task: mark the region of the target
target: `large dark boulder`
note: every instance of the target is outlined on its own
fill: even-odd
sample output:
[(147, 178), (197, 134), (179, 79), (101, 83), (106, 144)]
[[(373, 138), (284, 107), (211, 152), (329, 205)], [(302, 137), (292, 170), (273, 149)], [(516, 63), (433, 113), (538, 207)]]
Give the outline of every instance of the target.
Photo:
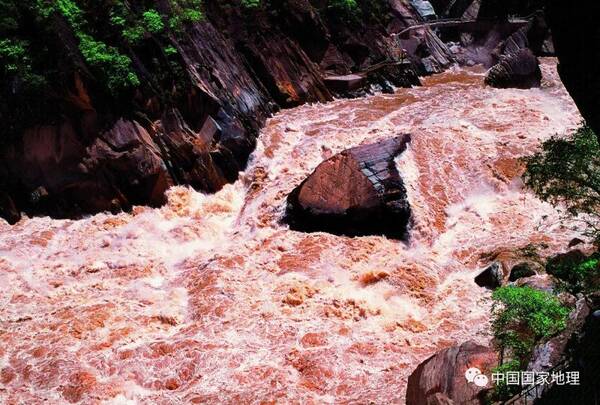
[(499, 287), (503, 284), (504, 280), (504, 275), (501, 263), (495, 262), (483, 270), (475, 277), (475, 281), (478, 286), (483, 287), (490, 289), (495, 289)]
[(500, 62), (491, 68), (488, 72), (485, 79), (485, 84), (498, 88), (515, 88), (526, 89), (534, 87), (539, 87), (541, 83), (542, 75), (537, 57), (528, 49), (521, 49), (515, 53), (501, 57)]
[(485, 79), (485, 84), (499, 88), (516, 88), (527, 89), (533, 87), (539, 87), (541, 84), (542, 75), (538, 59), (530, 47), (540, 48), (543, 41), (543, 34), (539, 40), (539, 33), (536, 34), (539, 28), (539, 23), (533, 22), (513, 33), (504, 41), (500, 43), (492, 53), (492, 56), (496, 58), (497, 62), (488, 72)]
[(513, 267), (510, 272), (509, 281), (512, 282), (516, 281), (520, 279), (535, 276), (537, 273), (534, 267), (531, 262), (521, 262)]
[[(406, 405), (413, 405), (448, 404), (452, 403), (459, 404), (483, 404), (487, 390), (491, 387), (491, 371), (498, 363), (497, 354), (490, 348), (469, 341), (458, 346), (454, 346), (443, 350), (432, 356), (419, 365), (409, 377), (406, 398)], [(466, 370), (476, 368), (490, 379), (489, 385), (481, 387), (467, 380), (465, 376)]]
[(406, 134), (372, 144), (363, 145), (348, 149), (323, 162), (288, 196), (285, 221), (295, 230), (310, 232), (321, 231), (352, 236), (365, 235), (386, 235), (392, 238), (405, 239), (411, 212), (403, 181), (396, 168), (394, 158), (405, 150), (411, 136)]

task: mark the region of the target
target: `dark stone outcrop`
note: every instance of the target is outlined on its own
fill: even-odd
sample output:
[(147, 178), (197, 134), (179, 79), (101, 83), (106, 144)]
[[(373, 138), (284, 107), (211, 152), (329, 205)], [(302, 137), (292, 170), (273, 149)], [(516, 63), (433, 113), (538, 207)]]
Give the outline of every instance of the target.
[[(539, 87), (541, 84), (542, 75), (538, 60), (534, 53), (530, 48), (529, 34), (536, 31), (537, 24), (532, 23), (525, 27), (521, 28), (499, 44), (495, 52), (491, 53), (497, 55), (498, 63), (491, 68), (488, 72), (485, 79), (485, 83), (491, 86), (499, 88), (508, 88), (512, 87), (525, 89), (533, 87)], [(541, 49), (541, 43), (535, 46)]]
[(490, 379), (492, 368), (496, 366), (498, 361), (497, 354), (491, 349), (470, 341), (457, 346), (442, 350), (421, 363), (409, 377), (406, 396), (406, 405), (455, 404), (483, 404), (485, 395), (491, 384), (486, 387), (480, 387), (467, 381), (465, 374), (468, 369), (477, 368)]
[(495, 289), (499, 287), (503, 284), (504, 280), (504, 276), (502, 266), (500, 262), (495, 262), (489, 266), (482, 271), (475, 277), (475, 281), (478, 286), (483, 287), (490, 289)]
[(534, 403), (541, 405), (560, 405), (568, 403), (587, 404), (596, 403), (600, 393), (600, 375), (597, 368), (600, 363), (600, 329), (600, 311), (597, 310), (598, 306), (594, 306), (587, 317), (581, 330), (574, 334), (568, 344), (565, 356), (569, 362), (563, 372), (578, 372), (580, 379), (578, 385), (570, 384), (554, 385), (542, 393), (541, 398)]
[(535, 276), (537, 273), (530, 262), (523, 262), (516, 265), (511, 269), (509, 277), (509, 281), (513, 282), (519, 279), (528, 277)]
[(571, 5), (559, 0), (546, 0), (546, 12), (548, 23), (553, 34), (555, 51), (559, 61), (558, 71), (565, 86), (574, 100), (584, 118), (596, 134), (600, 134), (600, 48), (596, 45), (600, 34), (600, 25), (597, 18), (600, 14), (600, 2), (592, 0), (581, 1)]
[(569, 251), (565, 253), (558, 254), (549, 258), (546, 264), (546, 271), (550, 274), (560, 273), (564, 269), (571, 269), (577, 267), (581, 263), (586, 260), (588, 256), (582, 251), (578, 249), (574, 249)]
[(410, 134), (401, 136), (371, 144), (363, 145), (348, 149), (321, 163), (288, 197), (285, 221), (295, 230), (310, 232), (320, 231), (352, 236), (363, 235), (386, 235), (393, 238), (405, 239), (410, 218), (410, 209), (403, 181), (396, 168), (394, 158), (405, 150), (410, 139)]

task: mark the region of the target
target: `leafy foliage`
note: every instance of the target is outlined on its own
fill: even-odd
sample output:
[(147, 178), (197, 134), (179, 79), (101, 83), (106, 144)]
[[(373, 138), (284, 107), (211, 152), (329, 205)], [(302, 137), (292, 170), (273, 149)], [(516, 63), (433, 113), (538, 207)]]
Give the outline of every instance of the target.
[(546, 268), (547, 272), (558, 278), (558, 288), (573, 294), (583, 293), (586, 294), (591, 293), (600, 289), (600, 254), (596, 253), (590, 257), (574, 258), (571, 260), (549, 261)]
[(160, 33), (164, 28), (164, 24), (160, 15), (156, 10), (152, 9), (144, 12), (142, 15), (148, 31), (152, 33)]
[(244, 8), (248, 9), (252, 9), (260, 7), (261, 3), (261, 0), (241, 0), (241, 4)]
[(508, 355), (514, 360), (520, 361), (521, 366), (525, 364), (534, 346), (540, 341), (548, 338), (563, 330), (566, 326), (566, 321), (569, 310), (560, 303), (552, 294), (527, 287), (504, 286), (498, 289), (492, 295), (494, 302), (492, 308), (492, 327), (497, 347), (503, 359)]
[(349, 13), (353, 13), (357, 11), (359, 8), (357, 3), (356, 0), (330, 0), (328, 6), (331, 9), (335, 10)]
[[(494, 373), (505, 373), (509, 371), (519, 371), (524, 369), (536, 344), (553, 336), (565, 329), (569, 309), (562, 305), (553, 294), (527, 287), (504, 286), (495, 290), (492, 296), (492, 329), (494, 337), (494, 343), (500, 354), (500, 365), (493, 370)], [(491, 393), (490, 401), (501, 401), (510, 398), (519, 387), (498, 383)]]
[(540, 198), (555, 205), (563, 205), (569, 214), (582, 220), (586, 225), (585, 233), (600, 242), (600, 147), (597, 137), (589, 127), (585, 125), (574, 133), (570, 139), (552, 138), (544, 143), (541, 151), (526, 159), (527, 170), (524, 177), (526, 185), (532, 189)]

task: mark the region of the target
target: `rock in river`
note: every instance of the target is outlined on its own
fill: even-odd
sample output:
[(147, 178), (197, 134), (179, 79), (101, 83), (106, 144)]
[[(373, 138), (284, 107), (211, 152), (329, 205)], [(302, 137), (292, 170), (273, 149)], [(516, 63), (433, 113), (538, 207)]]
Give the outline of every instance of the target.
[(399, 136), (372, 144), (362, 145), (345, 150), (320, 164), (288, 197), (287, 203), (286, 222), (295, 230), (310, 232), (320, 231), (351, 236), (370, 235), (385, 235), (392, 238), (405, 239), (411, 212), (403, 181), (393, 159), (405, 150), (410, 140), (410, 135), (404, 134)]

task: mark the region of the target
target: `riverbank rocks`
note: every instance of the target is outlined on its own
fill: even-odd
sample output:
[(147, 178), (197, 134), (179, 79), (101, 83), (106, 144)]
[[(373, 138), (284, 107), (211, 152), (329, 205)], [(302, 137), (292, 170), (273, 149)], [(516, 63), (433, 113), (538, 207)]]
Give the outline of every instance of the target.
[(406, 235), (411, 213), (405, 187), (394, 161), (395, 157), (404, 151), (410, 141), (410, 135), (405, 134), (372, 144), (362, 145), (345, 150), (323, 162), (288, 196), (285, 220), (293, 230), (309, 232), (320, 231), (349, 236), (372, 235), (383, 235), (397, 239), (406, 239)]
[(515, 88), (526, 89), (534, 87), (539, 87), (541, 83), (542, 75), (537, 57), (528, 49), (521, 49), (515, 53), (501, 57), (500, 62), (491, 68), (488, 72), (485, 79), (485, 84), (498, 88)]
[(485, 387), (479, 387), (466, 379), (465, 374), (468, 369), (476, 368), (490, 379), (492, 368), (498, 364), (497, 354), (490, 348), (469, 341), (459, 345), (442, 350), (421, 363), (409, 377), (407, 389), (406, 400), (406, 405), (455, 404), (483, 404), (487, 389), (491, 386), (491, 381)]
[(536, 271), (530, 262), (523, 262), (516, 265), (511, 269), (509, 279), (510, 282), (513, 282), (523, 278), (534, 276), (538, 273)]
[(538, 60), (532, 49), (541, 47), (541, 42), (536, 34), (537, 33), (539, 24), (530, 23), (526, 26), (519, 29), (498, 45), (496, 49), (492, 52), (492, 56), (497, 59), (497, 63), (488, 71), (485, 80), (485, 84), (498, 88), (515, 88), (526, 89), (534, 87), (539, 87), (541, 84), (542, 75)]
[(502, 269), (502, 265), (498, 262), (495, 262), (489, 266), (482, 271), (475, 277), (475, 281), (478, 286), (483, 287), (490, 289), (495, 289), (499, 287), (503, 284), (504, 278), (504, 274)]
[(584, 297), (576, 301), (567, 321), (567, 327), (561, 332), (549, 340), (540, 344), (534, 348), (531, 359), (527, 367), (528, 371), (542, 372), (550, 370), (564, 359), (565, 351), (570, 340), (574, 337), (581, 331), (586, 320), (590, 312), (590, 308)]

